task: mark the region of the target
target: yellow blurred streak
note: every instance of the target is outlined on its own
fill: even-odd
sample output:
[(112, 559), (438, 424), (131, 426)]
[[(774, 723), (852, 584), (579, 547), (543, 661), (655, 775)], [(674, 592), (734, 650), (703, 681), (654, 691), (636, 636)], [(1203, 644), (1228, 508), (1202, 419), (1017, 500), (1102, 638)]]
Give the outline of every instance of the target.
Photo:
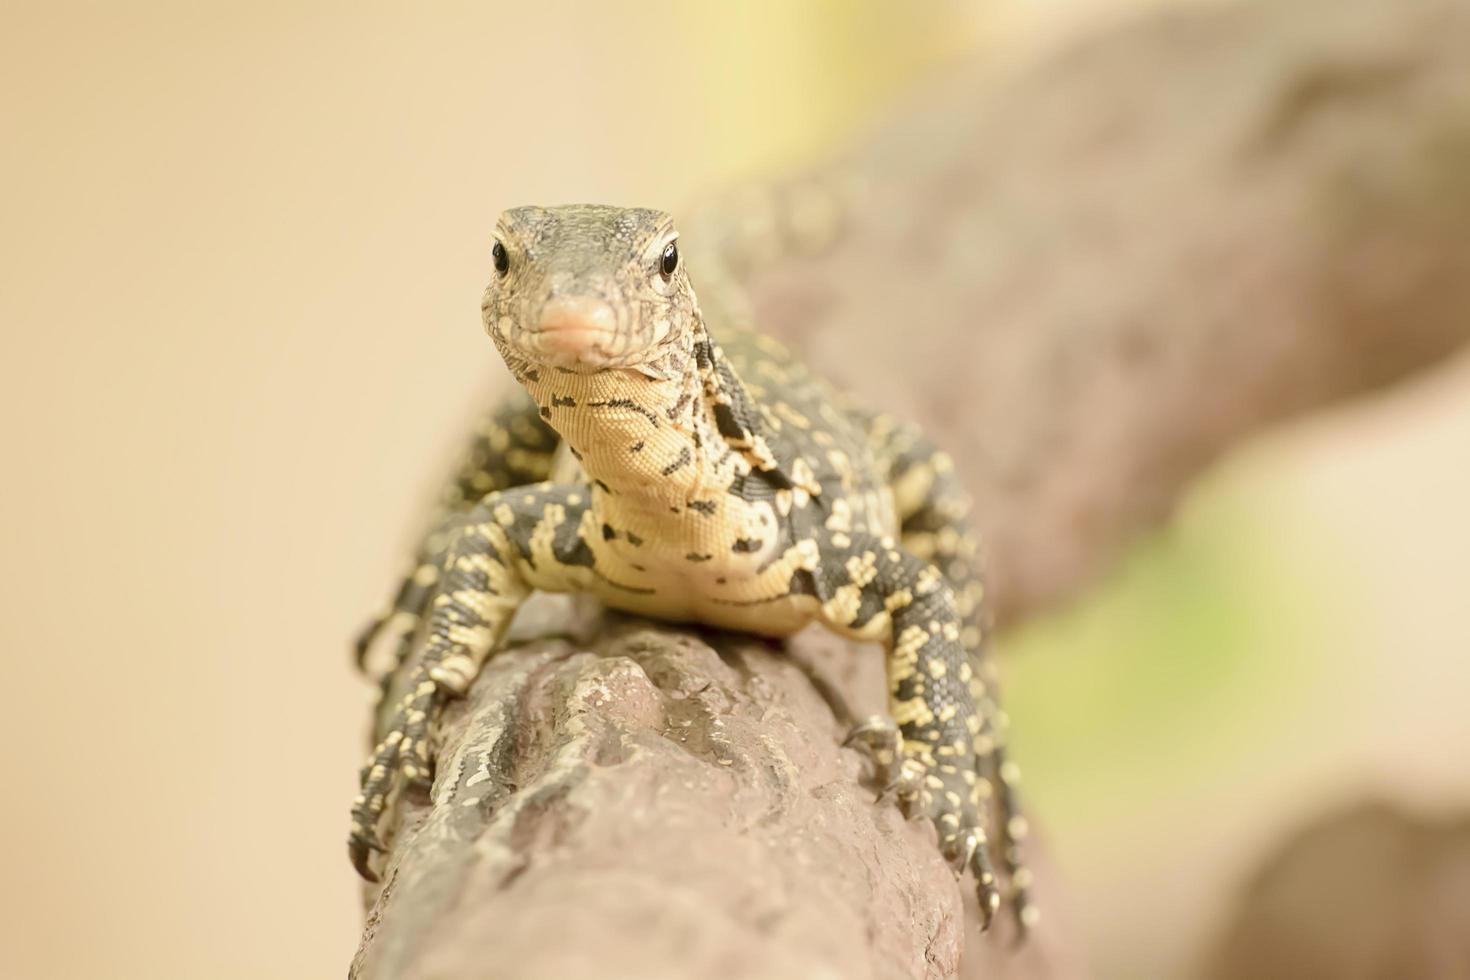
[(958, 2), (899, 4), (877, 0), (763, 0), (742, 4), (673, 4), (670, 9), (679, 34), (692, 52), (693, 80), (720, 126), (698, 133), (711, 173), (745, 174), (766, 172), (819, 156), (878, 116), (914, 81), (979, 44), (992, 8), (987, 4)]

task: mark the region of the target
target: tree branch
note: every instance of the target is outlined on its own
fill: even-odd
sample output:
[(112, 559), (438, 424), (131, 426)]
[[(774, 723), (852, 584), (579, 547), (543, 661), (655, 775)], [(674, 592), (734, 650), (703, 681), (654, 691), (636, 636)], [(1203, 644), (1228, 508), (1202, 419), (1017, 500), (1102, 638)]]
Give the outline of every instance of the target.
[[(793, 339), (822, 370), (875, 402), (918, 418), (952, 451), (979, 499), (996, 606), (1007, 623), (1034, 612), (1102, 570), (1140, 529), (1160, 520), (1191, 478), (1240, 439), (1274, 421), (1378, 388), (1445, 358), (1470, 332), (1470, 11), (1450, 0), (1301, 2), (1172, 12), (1110, 34), (1006, 79), (961, 75), (838, 163), (857, 208), (827, 251), (751, 273), (759, 322)], [(882, 703), (878, 657), (815, 633), (794, 640), (792, 655), (761, 641), (620, 622), (585, 624), (577, 640), (539, 640), (497, 656), (448, 720), (434, 800), (407, 800), (382, 893), (376, 896), (353, 973), (367, 977), (952, 977), (968, 932), (967, 975), (1040, 977), (1079, 969), (1053, 916), (1021, 954), (975, 936), (926, 825), (905, 823), (862, 784), (858, 756), (838, 748), (846, 719)], [(518, 628), (523, 637), (567, 632), (567, 606), (543, 597)]]

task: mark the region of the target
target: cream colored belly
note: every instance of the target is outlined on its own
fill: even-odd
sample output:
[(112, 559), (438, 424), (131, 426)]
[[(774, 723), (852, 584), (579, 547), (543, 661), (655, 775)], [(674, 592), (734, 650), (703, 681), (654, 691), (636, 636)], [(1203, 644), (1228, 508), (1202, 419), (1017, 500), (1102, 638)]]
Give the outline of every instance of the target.
[[(814, 568), (815, 548), (811, 543), (781, 550), (781, 520), (770, 502), (744, 501), (715, 486), (672, 499), (636, 501), (588, 487), (596, 506), (584, 515), (580, 533), (595, 557), (594, 568), (575, 574), (577, 590), (588, 592), (610, 607), (645, 616), (679, 622), (691, 622), (772, 636), (785, 636), (800, 630), (816, 616), (820, 605), (813, 596), (788, 596), (793, 573), (800, 567)], [(559, 481), (587, 482), (579, 462), (563, 452), (553, 476)]]
[[(791, 634), (809, 623), (819, 608), (813, 596), (788, 596), (792, 575), (798, 568), (809, 564), (809, 547), (777, 552), (775, 543), (754, 553), (733, 553), (724, 538), (713, 544), (677, 536), (645, 541), (638, 549), (619, 541), (601, 542), (593, 547), (598, 575), (587, 586), (606, 605), (634, 613), (674, 621), (697, 622), (718, 627), (778, 636)], [(697, 548), (710, 548), (708, 560), (692, 561), (688, 556)]]

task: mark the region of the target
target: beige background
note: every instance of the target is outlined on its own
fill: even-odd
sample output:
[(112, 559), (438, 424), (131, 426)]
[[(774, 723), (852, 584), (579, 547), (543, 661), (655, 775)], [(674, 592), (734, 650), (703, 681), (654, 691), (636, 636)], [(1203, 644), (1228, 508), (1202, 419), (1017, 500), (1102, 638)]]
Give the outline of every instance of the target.
[[(8, 803), (1, 818), (0, 976), (309, 977), (341, 974), (355, 944), (360, 914), (343, 844), (369, 698), (348, 667), (345, 638), (385, 593), (421, 508), (469, 415), (499, 374), (475, 316), (494, 213), (514, 203), (598, 200), (672, 207), (742, 174), (806, 158), (879, 113), (903, 84), (971, 47), (1022, 58), (1078, 15), (1112, 15), (1106, 2), (1041, 5), (768, 3), (728, 11), (688, 4), (444, 6), (418, 18), (389, 6), (265, 3), (209, 12), (185, 3), (123, 9), (35, 3), (6, 11), (0, 38), (0, 120), (4, 131), (0, 394), (5, 456), (0, 481), (0, 657), (8, 697), (0, 721)], [(1217, 787), (1166, 793), (1150, 819), (1201, 820), (1226, 793), (1285, 794), (1273, 814), (1290, 816), (1308, 776), (1335, 793), (1379, 780), (1435, 800), (1467, 794), (1448, 759), (1470, 742), (1457, 692), (1468, 690), (1462, 563), (1470, 549), (1470, 372), (1463, 366), (1427, 386), (1287, 434), (1236, 459), (1187, 511), (1174, 547), (1216, 548), (1221, 514), (1253, 527), (1278, 581), (1292, 581), (1293, 643), (1355, 665), (1338, 687), (1256, 705), (1268, 726), (1317, 710), (1348, 734), (1292, 753), (1276, 768), (1228, 766)], [(1229, 856), (1258, 846), (1267, 826), (1224, 827), (1194, 854), (1160, 854), (1122, 799), (1097, 799), (1065, 770), (1035, 790), (1105, 970), (1124, 970), (1161, 915), (1181, 917), (1179, 936), (1202, 931), (1230, 876)], [(1020, 637), (1019, 704), (1045, 702), (1041, 688), (1087, 624), (1087, 606), (1043, 636)], [(1127, 920), (1106, 900), (1124, 870), (1161, 888)], [(1397, 665), (1387, 695), (1404, 709), (1384, 732), (1365, 722), (1389, 657)], [(1164, 971), (1187, 954), (1180, 948), (1151, 964)]]

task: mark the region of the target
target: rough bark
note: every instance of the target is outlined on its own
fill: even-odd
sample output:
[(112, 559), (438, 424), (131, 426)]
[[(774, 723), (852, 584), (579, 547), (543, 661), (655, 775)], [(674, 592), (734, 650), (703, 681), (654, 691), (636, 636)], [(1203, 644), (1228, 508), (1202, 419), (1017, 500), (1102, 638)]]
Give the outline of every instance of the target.
[[(1445, 0), (1301, 2), (1174, 12), (1107, 34), (1007, 79), (960, 73), (842, 161), (860, 203), (829, 250), (754, 273), (757, 316), (851, 389), (921, 420), (954, 453), (979, 501), (997, 610), (1006, 623), (1033, 613), (1102, 569), (1137, 531), (1163, 518), (1190, 478), (1242, 437), (1293, 414), (1365, 393), (1437, 362), (1470, 335), (1470, 7)], [(866, 978), (1073, 975), (1081, 970), (1046, 874), (1038, 891), (1049, 915), (1033, 942), (1014, 955), (1004, 938), (980, 940), (926, 827), (873, 802), (856, 754), (838, 748), (845, 718), (881, 706), (881, 667), (876, 652), (806, 633), (785, 649), (748, 639), (593, 618), (567, 639), (537, 640), (496, 657), (466, 700), (451, 709), (433, 801), (407, 799), (383, 891), (375, 896), (354, 973), (364, 977)], [(518, 628), (523, 638), (569, 631), (567, 605), (544, 598)]]

